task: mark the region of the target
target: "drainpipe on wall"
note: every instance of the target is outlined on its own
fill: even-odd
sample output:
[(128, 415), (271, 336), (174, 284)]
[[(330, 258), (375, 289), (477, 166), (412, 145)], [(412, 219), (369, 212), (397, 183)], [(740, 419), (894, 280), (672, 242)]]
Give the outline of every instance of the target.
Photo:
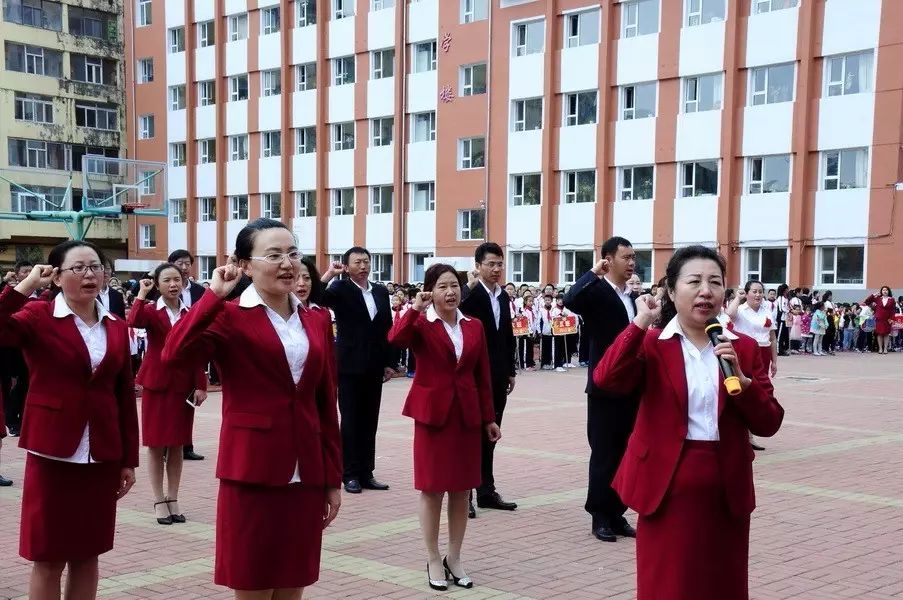
[(483, 208), (484, 206), (484, 241), (489, 241), (489, 225), (490, 221), (489, 217), (490, 201), (489, 197), (490, 179), (490, 162), (489, 158), (490, 154), (491, 124), (492, 92), (493, 88), (492, 81), (492, 31), (493, 15), (495, 11), (495, 3), (490, 1), (489, 5), (487, 46), (487, 100), (486, 134), (484, 152), (485, 175)]

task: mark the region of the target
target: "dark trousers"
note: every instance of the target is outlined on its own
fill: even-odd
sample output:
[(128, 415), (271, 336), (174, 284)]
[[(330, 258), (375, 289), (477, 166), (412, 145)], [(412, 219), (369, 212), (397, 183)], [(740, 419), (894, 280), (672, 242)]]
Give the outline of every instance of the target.
[(359, 374), (339, 374), (338, 400), (341, 417), (340, 423), (343, 449), (344, 469), (342, 481), (346, 482), (352, 479), (365, 480), (372, 478), (375, 467), (375, 458), (376, 438), (381, 399), (383, 371), (375, 373)]
[(6, 425), (11, 429), (20, 430), (22, 422), (25, 400), (27, 396), (29, 387), (29, 377), (27, 370), (16, 375), (16, 382), (4, 397), (4, 410), (6, 421)]
[(833, 322), (833, 319), (829, 319), (829, 325), (823, 338), (822, 343), (822, 352), (830, 352), (834, 350), (834, 346), (837, 333), (837, 329)]
[(553, 347), (554, 349), (554, 367), (560, 367), (564, 365), (566, 352), (563, 336), (542, 335), (540, 342), (540, 348), (541, 366), (553, 365)]
[(778, 352), (783, 355), (789, 353), (790, 347), (790, 342), (789, 333), (790, 329), (783, 320), (783, 314), (779, 314), (778, 319), (778, 332), (777, 336), (778, 340)]
[(534, 351), (535, 345), (532, 336), (526, 335), (517, 337), (517, 363), (520, 369), (524, 369), (530, 367), (535, 367)]
[[(496, 491), (493, 466), (495, 442), (490, 442), (486, 435), (481, 435), (482, 445), (481, 466), (482, 482), (477, 491), (477, 498), (488, 496)], [(504, 410), (507, 402), (507, 393), (508, 379), (504, 378), (494, 378), (492, 384), (493, 401), (495, 413), (495, 422), (501, 427)]]
[(614, 476), (626, 450), (628, 439), (632, 431), (636, 417), (638, 405), (636, 401), (619, 397), (609, 396), (598, 392), (588, 395), (587, 424), (587, 435), (590, 447), (588, 494), (584, 509), (592, 515), (593, 529), (603, 525), (611, 526), (621, 520), (627, 508), (611, 486)]
[(581, 331), (579, 338), (579, 351), (579, 362), (584, 363), (589, 363), (589, 336)]

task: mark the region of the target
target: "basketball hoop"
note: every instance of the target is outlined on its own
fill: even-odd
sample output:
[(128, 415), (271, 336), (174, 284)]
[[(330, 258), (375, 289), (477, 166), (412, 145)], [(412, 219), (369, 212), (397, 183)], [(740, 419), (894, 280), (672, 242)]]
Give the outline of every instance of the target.
[(121, 205), (121, 213), (128, 215), (134, 214), (135, 211), (147, 208), (149, 205), (142, 203), (125, 203)]

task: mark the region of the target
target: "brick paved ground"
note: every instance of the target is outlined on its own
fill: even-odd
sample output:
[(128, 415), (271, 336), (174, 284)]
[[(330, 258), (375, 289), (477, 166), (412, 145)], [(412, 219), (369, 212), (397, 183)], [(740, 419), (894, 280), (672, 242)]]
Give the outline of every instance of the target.
[[(793, 357), (783, 360), (776, 387), (787, 414), (784, 427), (755, 461), (759, 509), (753, 515), (751, 541), (751, 596), (755, 599), (903, 599), (903, 354), (884, 356)], [(516, 513), (481, 512), (470, 524), (465, 550), (470, 573), (478, 585), (472, 590), (437, 594), (454, 598), (625, 599), (634, 597), (634, 543), (629, 540), (607, 545), (592, 538), (583, 505), (587, 453), (583, 388), (584, 369), (565, 374), (531, 373), (521, 377), (506, 414), (504, 437), (496, 456), (499, 491), (521, 505)], [(399, 415), (409, 381), (401, 379), (386, 385), (378, 449), (378, 477), (392, 484), (392, 490), (345, 497), (341, 515), (326, 536), (320, 582), (307, 593), (309, 598), (429, 598), (423, 574), (424, 554), (416, 521), (416, 494), (411, 487), (411, 422)], [(134, 491), (120, 504), (116, 548), (101, 559), (102, 598), (230, 598), (229, 592), (212, 584), (216, 439), (219, 425), (217, 393), (199, 413), (196, 442), (207, 461), (186, 464), (181, 503), (190, 523), (168, 527), (157, 526), (152, 516), (149, 488), (143, 472)], [(17, 481), (14, 488), (0, 488), (0, 598), (25, 598), (29, 565), (16, 556), (23, 454), (9, 438), (3, 450), (3, 473)]]

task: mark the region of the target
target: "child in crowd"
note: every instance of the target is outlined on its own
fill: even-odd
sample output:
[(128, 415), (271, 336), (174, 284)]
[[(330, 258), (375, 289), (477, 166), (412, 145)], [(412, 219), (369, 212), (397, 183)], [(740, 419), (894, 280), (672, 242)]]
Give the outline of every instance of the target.
[(825, 311), (825, 303), (820, 301), (814, 305), (811, 315), (810, 331), (812, 335), (812, 351), (815, 356), (825, 356), (822, 342), (828, 328), (828, 317)]
[(802, 352), (806, 354), (811, 354), (813, 350), (813, 335), (811, 330), (812, 320), (812, 305), (807, 305), (802, 309), (800, 326), (802, 338)]
[(552, 294), (545, 294), (543, 298), (543, 307), (539, 309), (536, 322), (536, 330), (540, 338), (540, 346), (541, 366), (542, 370), (555, 370), (559, 372), (564, 372), (564, 350), (561, 336), (552, 336), (551, 320), (561, 314), (561, 310), (554, 306)]
[(530, 335), (517, 336), (517, 359), (520, 370), (535, 371), (535, 363), (534, 352), (535, 346), (534, 339), (536, 328), (536, 317), (533, 302), (533, 295), (527, 290), (522, 297), (522, 307), (517, 311), (517, 316), (524, 316), (527, 320), (529, 325)]

